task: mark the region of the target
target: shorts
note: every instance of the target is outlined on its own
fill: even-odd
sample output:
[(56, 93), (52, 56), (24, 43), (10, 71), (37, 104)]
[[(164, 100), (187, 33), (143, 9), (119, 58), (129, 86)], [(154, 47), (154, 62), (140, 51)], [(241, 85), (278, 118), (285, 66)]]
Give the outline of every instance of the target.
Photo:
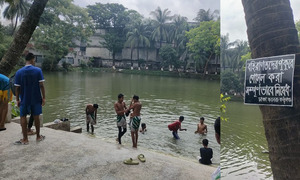
[(173, 131), (172, 133), (174, 138), (176, 139), (180, 139), (178, 135), (177, 131)]
[(95, 125), (96, 124), (96, 120), (92, 117), (93, 116), (89, 114), (87, 115), (86, 116), (86, 123), (89, 124), (90, 122), (91, 125)]
[(118, 127), (127, 128), (126, 120), (125, 116), (117, 116), (117, 125)]
[(139, 129), (140, 124), (141, 120), (140, 116), (136, 116), (132, 118), (131, 121), (130, 125), (131, 131), (132, 132), (140, 130)]
[(25, 116), (29, 114), (33, 114), (31, 115), (36, 116), (42, 114), (42, 105), (40, 104), (37, 104), (33, 105), (20, 105), (20, 115), (21, 117)]
[(3, 90), (5, 91), (0, 90), (0, 101), (3, 102), (7, 102), (12, 101), (13, 93), (9, 90)]

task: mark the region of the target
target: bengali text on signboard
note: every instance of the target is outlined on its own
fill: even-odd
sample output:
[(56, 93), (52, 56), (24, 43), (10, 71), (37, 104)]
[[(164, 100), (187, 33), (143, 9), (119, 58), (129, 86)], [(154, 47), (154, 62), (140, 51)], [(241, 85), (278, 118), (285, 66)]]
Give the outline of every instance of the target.
[(247, 60), (245, 68), (245, 84), (244, 88), (245, 100), (245, 104), (253, 104), (275, 106), (293, 106), (293, 83), (295, 64), (295, 54), (290, 54), (292, 55), (287, 55), (268, 57)]

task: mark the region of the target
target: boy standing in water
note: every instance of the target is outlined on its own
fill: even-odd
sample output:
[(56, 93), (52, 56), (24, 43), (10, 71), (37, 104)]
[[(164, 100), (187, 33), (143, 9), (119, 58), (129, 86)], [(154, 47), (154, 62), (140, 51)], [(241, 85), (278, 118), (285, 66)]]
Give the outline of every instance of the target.
[(87, 132), (89, 132), (89, 124), (91, 124), (92, 135), (94, 132), (94, 126), (92, 126), (96, 124), (96, 120), (97, 114), (98, 104), (88, 104), (86, 107), (86, 118), (87, 128)]
[(204, 117), (201, 117), (200, 120), (200, 122), (197, 126), (197, 131), (196, 129), (195, 134), (198, 133), (204, 135), (206, 132), (207, 134), (207, 125), (204, 124)]
[(138, 132), (140, 124), (141, 119), (140, 114), (140, 110), (141, 112), (142, 105), (139, 101), (139, 96), (135, 95), (134, 95), (132, 99), (130, 107), (127, 110), (127, 112), (132, 109), (133, 109), (133, 111), (130, 115), (131, 119), (130, 123), (131, 133), (132, 140), (133, 146), (133, 148), (137, 148), (138, 136)]
[(117, 115), (117, 125), (119, 133), (118, 134), (118, 141), (120, 145), (121, 143), (121, 137), (126, 133), (127, 129), (126, 118), (124, 114), (125, 113), (127, 108), (125, 102), (123, 102), (124, 98), (124, 96), (123, 94), (119, 94), (118, 96), (118, 100), (114, 105), (115, 111)]
[(180, 116), (179, 118), (180, 119), (176, 121), (173, 123), (168, 125), (169, 130), (174, 132), (172, 132), (172, 133), (175, 139), (180, 139), (178, 135), (178, 130), (182, 131), (185, 130), (185, 131), (188, 129), (183, 129), (181, 128), (181, 124), (184, 119), (184, 116)]

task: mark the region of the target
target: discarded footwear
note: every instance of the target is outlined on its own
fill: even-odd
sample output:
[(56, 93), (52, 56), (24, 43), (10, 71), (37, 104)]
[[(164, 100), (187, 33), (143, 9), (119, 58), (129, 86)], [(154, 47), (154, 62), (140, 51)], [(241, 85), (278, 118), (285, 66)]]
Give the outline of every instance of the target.
[(141, 162), (145, 162), (146, 160), (144, 155), (142, 154), (141, 154), (137, 156), (138, 158)]
[(15, 145), (28, 145), (30, 143), (26, 142), (23, 142), (22, 139), (13, 143)]
[(137, 165), (140, 163), (137, 161), (135, 161), (131, 158), (122, 162), (124, 162), (124, 164), (131, 165)]
[(0, 128), (0, 131), (2, 131), (6, 130), (6, 128)]
[(35, 141), (40, 142), (44, 140), (45, 138), (45, 136), (41, 135), (40, 134), (40, 138)]

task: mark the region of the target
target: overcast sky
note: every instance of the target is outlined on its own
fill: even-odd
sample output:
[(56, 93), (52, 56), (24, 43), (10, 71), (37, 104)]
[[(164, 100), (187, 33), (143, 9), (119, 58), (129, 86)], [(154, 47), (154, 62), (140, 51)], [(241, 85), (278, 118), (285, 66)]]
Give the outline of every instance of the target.
[[(221, 0), (221, 34), (223, 35), (227, 35), (225, 34), (229, 33), (229, 36), (230, 42), (234, 41), (238, 39), (243, 40), (247, 40), (246, 27), (245, 17), (241, 0)], [(296, 21), (300, 20), (300, 0), (290, 0), (291, 6), (293, 10), (294, 18), (295, 22)]]
[(193, 19), (197, 16), (197, 12), (201, 9), (206, 9), (204, 10), (211, 9), (212, 11), (216, 10), (220, 10), (220, 0), (74, 0), (74, 3), (80, 6), (84, 7), (88, 5), (93, 5), (97, 2), (104, 3), (118, 3), (129, 9), (132, 9), (137, 11), (145, 17), (150, 17), (150, 12), (153, 11), (159, 6), (162, 10), (166, 8), (170, 10), (172, 15), (177, 14), (184, 16), (188, 18), (188, 21), (193, 21)]

